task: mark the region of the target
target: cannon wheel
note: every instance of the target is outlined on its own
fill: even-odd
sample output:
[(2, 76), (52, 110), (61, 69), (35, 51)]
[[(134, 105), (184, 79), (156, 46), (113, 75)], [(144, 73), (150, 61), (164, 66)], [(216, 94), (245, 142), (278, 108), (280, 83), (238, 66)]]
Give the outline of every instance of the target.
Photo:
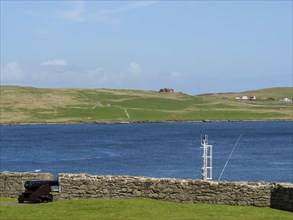
[(42, 202), (42, 200), (38, 198), (33, 199), (31, 200), (33, 204), (34, 203), (38, 203)]
[(40, 199), (44, 202), (52, 202), (53, 200), (53, 196), (50, 194), (44, 196)]
[(53, 196), (49, 194), (50, 195), (43, 196), (42, 199), (43, 202), (53, 202)]
[(47, 202), (52, 202), (53, 200), (53, 196), (50, 194), (49, 193), (47, 200)]
[(22, 195), (21, 194), (18, 198), (18, 202), (20, 203), (24, 203), (24, 196)]

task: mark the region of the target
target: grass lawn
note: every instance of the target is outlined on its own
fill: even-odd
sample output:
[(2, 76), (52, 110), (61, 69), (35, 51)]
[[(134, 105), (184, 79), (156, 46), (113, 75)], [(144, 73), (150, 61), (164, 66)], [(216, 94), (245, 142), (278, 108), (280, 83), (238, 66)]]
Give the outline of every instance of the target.
[(2, 220), (19, 219), (27, 219), (31, 220), (38, 219), (48, 219), (53, 220), (62, 219), (116, 219), (169, 219), (185, 219), (228, 220), (235, 219), (240, 220), (244, 219), (248, 220), (287, 220), (293, 220), (293, 213), (269, 208), (248, 207), (220, 205), (196, 204), (190, 204), (174, 203), (148, 199), (85, 199), (66, 201), (57, 201), (52, 203), (48, 203), (25, 205), (6, 205), (2, 202), (8, 200), (1, 198), (2, 203), (0, 207), (0, 216)]

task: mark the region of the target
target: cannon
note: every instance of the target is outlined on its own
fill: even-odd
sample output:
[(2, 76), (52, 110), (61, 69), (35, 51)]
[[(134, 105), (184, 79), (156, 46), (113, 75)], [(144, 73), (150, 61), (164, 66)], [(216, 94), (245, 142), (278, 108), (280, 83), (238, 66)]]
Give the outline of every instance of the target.
[(49, 181), (41, 180), (33, 180), (31, 181), (26, 181), (24, 185), (25, 189), (26, 189), (24, 193), (21, 194), (18, 198), (18, 202), (20, 203), (24, 203), (25, 201), (29, 201), (34, 203), (47, 202), (51, 202), (53, 201), (53, 197), (51, 193), (54, 186), (58, 186), (58, 180), (47, 180)]

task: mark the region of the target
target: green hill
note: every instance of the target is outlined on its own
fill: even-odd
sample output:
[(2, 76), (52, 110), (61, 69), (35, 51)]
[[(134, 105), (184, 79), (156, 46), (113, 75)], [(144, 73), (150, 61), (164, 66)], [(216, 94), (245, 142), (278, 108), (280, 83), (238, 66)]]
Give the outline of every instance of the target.
[[(211, 94), (192, 96), (180, 93), (162, 93), (150, 91), (128, 90), (96, 89), (48, 89), (27, 87), (9, 86), (1, 86), (1, 97), (0, 102), (1, 124), (14, 123), (107, 123), (121, 123), (145, 121), (190, 121), (213, 120), (292, 120), (292, 102), (284, 102), (278, 100), (286, 97), (292, 99), (292, 88), (274, 88), (238, 93), (227, 93)], [(243, 95), (252, 96), (257, 96), (257, 101), (236, 101), (234, 97)]]
[(269, 88), (257, 90), (247, 91), (239, 93), (224, 93), (212, 94), (208, 94), (205, 96), (224, 97), (231, 99), (235, 99), (236, 96), (257, 96), (257, 100), (260, 101), (267, 101), (272, 100), (277, 101), (281, 99), (286, 97), (291, 99), (292, 101), (293, 95), (293, 87), (278, 87), (274, 88)]

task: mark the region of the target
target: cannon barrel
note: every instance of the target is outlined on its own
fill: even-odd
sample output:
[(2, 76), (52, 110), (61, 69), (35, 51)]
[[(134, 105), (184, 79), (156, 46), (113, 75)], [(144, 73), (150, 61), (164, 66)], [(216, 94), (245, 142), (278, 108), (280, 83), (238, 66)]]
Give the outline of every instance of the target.
[(42, 186), (42, 185), (46, 185), (53, 186), (58, 185), (58, 180), (34, 180), (30, 181), (26, 181), (24, 185), (24, 187), (28, 190), (35, 190)]

